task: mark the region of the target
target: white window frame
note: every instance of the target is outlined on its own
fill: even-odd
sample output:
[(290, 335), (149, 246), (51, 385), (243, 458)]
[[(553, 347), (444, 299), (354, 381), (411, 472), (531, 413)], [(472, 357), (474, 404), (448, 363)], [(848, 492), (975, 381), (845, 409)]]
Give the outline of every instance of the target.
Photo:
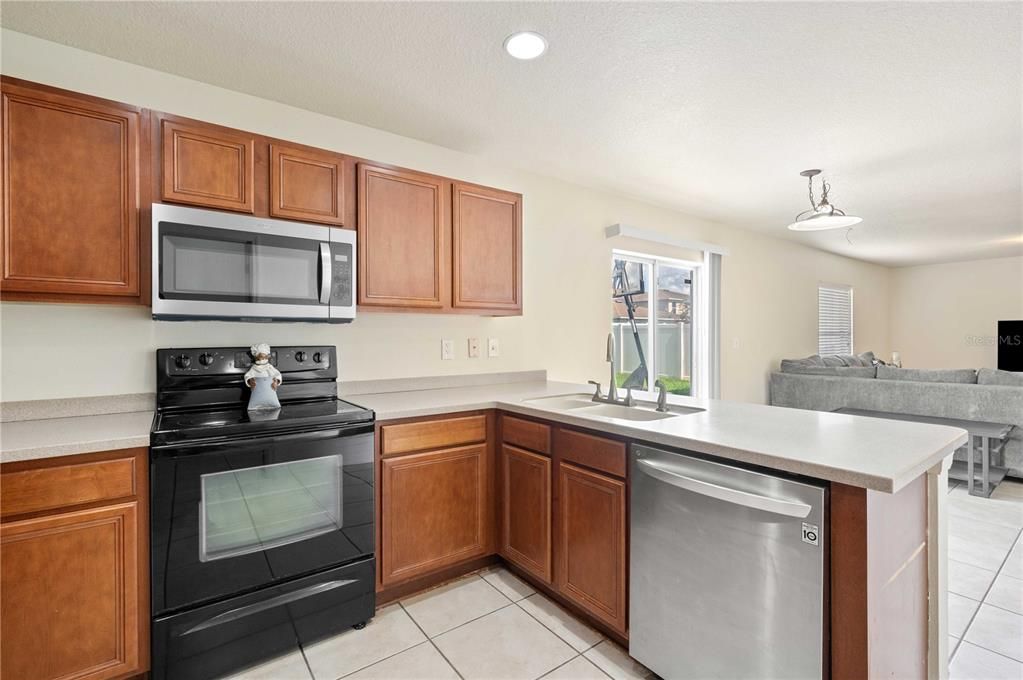
[[(690, 396), (701, 396), (707, 393), (706, 347), (707, 341), (708, 302), (705, 292), (709, 287), (705, 279), (706, 269), (703, 262), (671, 258), (625, 250), (612, 249), (612, 268), (616, 259), (624, 258), (650, 266), (650, 279), (648, 283), (647, 355), (648, 387), (653, 390), (653, 383), (657, 378), (658, 359), (654, 334), (657, 322), (656, 286), (659, 264), (688, 269), (692, 271), (691, 295), (693, 302), (692, 316), (694, 327), (692, 335), (692, 363), (690, 381)], [(620, 345), (616, 350), (616, 370), (622, 370), (624, 348)]]
[(838, 284), (826, 282), (818, 282), (817, 310), (818, 314), (817, 348), (818, 354), (841, 354), (842, 352), (825, 351), (821, 346), (822, 325), (821, 308), (822, 299), (821, 295), (822, 291), (826, 290), (834, 292), (844, 292), (848, 294), (848, 315), (849, 335), (848, 354), (855, 354), (855, 337), (854, 290), (853, 286), (846, 284)]

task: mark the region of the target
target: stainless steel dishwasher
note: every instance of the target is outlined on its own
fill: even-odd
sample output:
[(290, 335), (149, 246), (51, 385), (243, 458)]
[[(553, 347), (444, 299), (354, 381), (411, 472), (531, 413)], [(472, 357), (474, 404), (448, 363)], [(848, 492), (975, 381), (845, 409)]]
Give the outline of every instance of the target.
[(667, 680), (725, 678), (822, 678), (824, 659), (823, 620), (824, 615), (825, 487), (634, 444), (630, 453), (631, 480), (630, 655)]

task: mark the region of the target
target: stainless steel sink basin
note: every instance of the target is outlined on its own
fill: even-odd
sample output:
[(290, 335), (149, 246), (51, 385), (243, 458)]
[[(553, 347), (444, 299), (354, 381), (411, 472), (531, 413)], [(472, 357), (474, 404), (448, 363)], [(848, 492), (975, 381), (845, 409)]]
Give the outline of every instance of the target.
[(560, 395), (535, 398), (526, 400), (527, 402), (536, 404), (545, 407), (557, 410), (572, 410), (591, 407), (597, 405), (588, 394), (578, 393), (580, 394)]
[[(686, 415), (705, 412), (705, 409), (696, 407), (690, 407), (673, 404), (668, 404), (667, 406), (670, 413), (676, 415)], [(648, 408), (652, 409), (656, 408), (656, 402), (646, 401), (638, 401), (637, 406), (641, 408)]]
[(582, 415), (588, 415), (625, 420), (638, 421), (651, 421), (674, 417), (677, 414), (660, 412), (637, 407), (631, 407), (613, 404), (595, 404), (581, 412)]
[(632, 407), (616, 404), (606, 404), (592, 401), (592, 395), (583, 393), (558, 395), (525, 400), (528, 402), (555, 410), (577, 412), (581, 415), (632, 421), (654, 421), (677, 416), (703, 412), (704, 409), (671, 404), (668, 405), (669, 412), (659, 412), (655, 410), (657, 403), (650, 401), (639, 401)]

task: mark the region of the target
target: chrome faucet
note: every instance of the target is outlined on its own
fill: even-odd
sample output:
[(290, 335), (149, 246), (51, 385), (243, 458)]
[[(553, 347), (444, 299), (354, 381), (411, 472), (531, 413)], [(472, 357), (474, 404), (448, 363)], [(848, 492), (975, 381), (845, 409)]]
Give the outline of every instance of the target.
[(635, 406), (635, 401), (631, 393), (632, 388), (628, 386), (626, 395), (624, 399), (618, 399), (618, 389), (616, 383), (615, 348), (615, 343), (613, 334), (609, 334), (607, 340), (607, 345), (606, 360), (610, 365), (610, 376), (608, 396), (602, 396), (601, 387), (599, 381), (589, 380), (588, 383), (595, 386), (595, 392), (591, 400), (596, 402), (629, 406)]
[(606, 360), (610, 365), (610, 381), (607, 400), (610, 402), (617, 402), (616, 370), (615, 363), (615, 342), (613, 333), (609, 333), (607, 339)]
[(659, 379), (655, 381), (655, 386), (659, 389), (658, 393), (656, 411), (659, 412), (669, 412), (669, 409), (667, 405), (667, 392), (665, 383)]

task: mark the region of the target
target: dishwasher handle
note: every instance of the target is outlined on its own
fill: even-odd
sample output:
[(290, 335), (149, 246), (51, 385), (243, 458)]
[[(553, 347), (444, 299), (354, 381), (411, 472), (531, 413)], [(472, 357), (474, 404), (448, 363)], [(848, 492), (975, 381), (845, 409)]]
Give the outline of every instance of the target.
[(727, 502), (781, 515), (798, 518), (806, 518), (813, 508), (809, 505), (801, 502), (783, 500), (751, 493), (723, 486), (694, 478), (671, 471), (652, 461), (636, 458), (637, 467), (640, 471), (658, 480), (679, 488)]

